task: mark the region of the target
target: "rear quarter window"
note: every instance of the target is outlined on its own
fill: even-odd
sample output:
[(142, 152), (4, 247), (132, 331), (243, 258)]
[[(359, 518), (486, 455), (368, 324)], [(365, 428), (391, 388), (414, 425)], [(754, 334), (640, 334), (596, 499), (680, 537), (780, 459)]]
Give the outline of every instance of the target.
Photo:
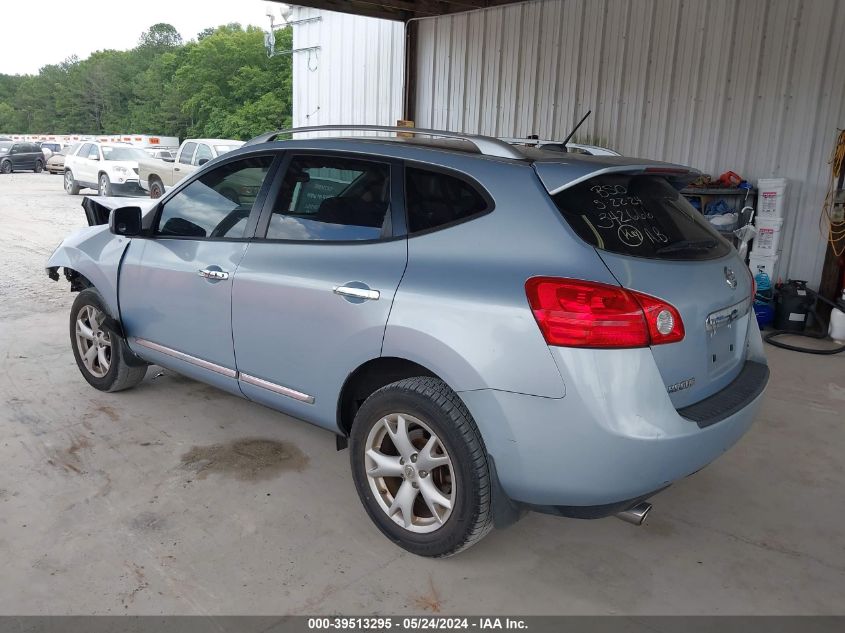
[(686, 260), (714, 259), (726, 255), (731, 249), (730, 243), (719, 235), (702, 216), (679, 192), (661, 176), (604, 175), (582, 182), (553, 196), (556, 206), (569, 224), (583, 240), (601, 250), (643, 258)]

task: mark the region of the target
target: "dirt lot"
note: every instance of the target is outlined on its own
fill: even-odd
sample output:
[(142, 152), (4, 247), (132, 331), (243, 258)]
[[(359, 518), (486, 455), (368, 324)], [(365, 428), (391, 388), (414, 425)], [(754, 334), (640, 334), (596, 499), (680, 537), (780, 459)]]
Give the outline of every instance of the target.
[(67, 310), (72, 299), (66, 283), (49, 281), (42, 266), (63, 235), (85, 223), (80, 196), (66, 196), (59, 176), (19, 174), (0, 177), (0, 247), (5, 269), (0, 281), (0, 482), (0, 614), (142, 614), (431, 613), (487, 614), (624, 613), (778, 614), (845, 613), (845, 504), (845, 357), (814, 357), (768, 348), (774, 376), (760, 420), (744, 440), (715, 464), (657, 496), (648, 524), (638, 529), (614, 519), (589, 522), (530, 515), (508, 530), (496, 532), (463, 555), (439, 562), (417, 558), (393, 546), (371, 525), (354, 493), (345, 452), (335, 452), (332, 434), (154, 367), (139, 388), (118, 395), (92, 390), (77, 372), (68, 343)]

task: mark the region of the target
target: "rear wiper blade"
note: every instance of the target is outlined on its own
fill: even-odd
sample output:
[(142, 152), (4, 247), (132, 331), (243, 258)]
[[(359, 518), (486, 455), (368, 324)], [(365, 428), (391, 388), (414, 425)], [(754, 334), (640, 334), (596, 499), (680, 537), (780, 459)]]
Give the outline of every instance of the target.
[(691, 250), (708, 250), (715, 247), (717, 244), (716, 240), (710, 239), (705, 240), (683, 240), (661, 247), (656, 250), (656, 254), (661, 254), (678, 251)]

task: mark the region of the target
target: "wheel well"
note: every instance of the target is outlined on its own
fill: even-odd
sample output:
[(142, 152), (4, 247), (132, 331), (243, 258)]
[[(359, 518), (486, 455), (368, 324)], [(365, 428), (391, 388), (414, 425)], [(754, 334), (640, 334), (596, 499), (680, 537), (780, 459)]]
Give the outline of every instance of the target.
[(68, 282), (70, 282), (71, 288), (71, 292), (77, 292), (94, 286), (85, 276), (70, 268), (64, 266), (64, 275)]
[(439, 378), (435, 373), (421, 365), (403, 358), (391, 357), (381, 357), (364, 363), (349, 375), (344, 384), (338, 402), (338, 426), (343, 433), (348, 436), (356, 413), (361, 404), (373, 393), (382, 387), (402, 379), (420, 376), (427, 376)]

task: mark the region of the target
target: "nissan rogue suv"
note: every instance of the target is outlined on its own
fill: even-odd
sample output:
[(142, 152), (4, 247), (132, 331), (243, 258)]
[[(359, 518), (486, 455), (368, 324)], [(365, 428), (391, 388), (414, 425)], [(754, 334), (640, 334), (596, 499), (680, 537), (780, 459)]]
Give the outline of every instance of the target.
[[(387, 537), (413, 553), (434, 557), (454, 554), (530, 510), (577, 518), (621, 517), (640, 523), (652, 495), (712, 462), (746, 433), (759, 409), (769, 374), (752, 308), (753, 279), (736, 252), (678, 192), (699, 173), (684, 166), (616, 156), (588, 156), (514, 145), (492, 138), (440, 131), (368, 127), (375, 134), (399, 132), (416, 136), (278, 139), (282, 133), (267, 134), (207, 163), (159, 199), (144, 201), (146, 210), (101, 198), (85, 200), (90, 227), (67, 238), (47, 262), (48, 274), (58, 280), (60, 267), (78, 295), (69, 314), (70, 345), (83, 378), (97, 390), (121, 391), (142, 381), (148, 364), (156, 364), (327, 429), (350, 451), (351, 475), (367, 514)], [(330, 126), (297, 130), (325, 132), (347, 128)]]

